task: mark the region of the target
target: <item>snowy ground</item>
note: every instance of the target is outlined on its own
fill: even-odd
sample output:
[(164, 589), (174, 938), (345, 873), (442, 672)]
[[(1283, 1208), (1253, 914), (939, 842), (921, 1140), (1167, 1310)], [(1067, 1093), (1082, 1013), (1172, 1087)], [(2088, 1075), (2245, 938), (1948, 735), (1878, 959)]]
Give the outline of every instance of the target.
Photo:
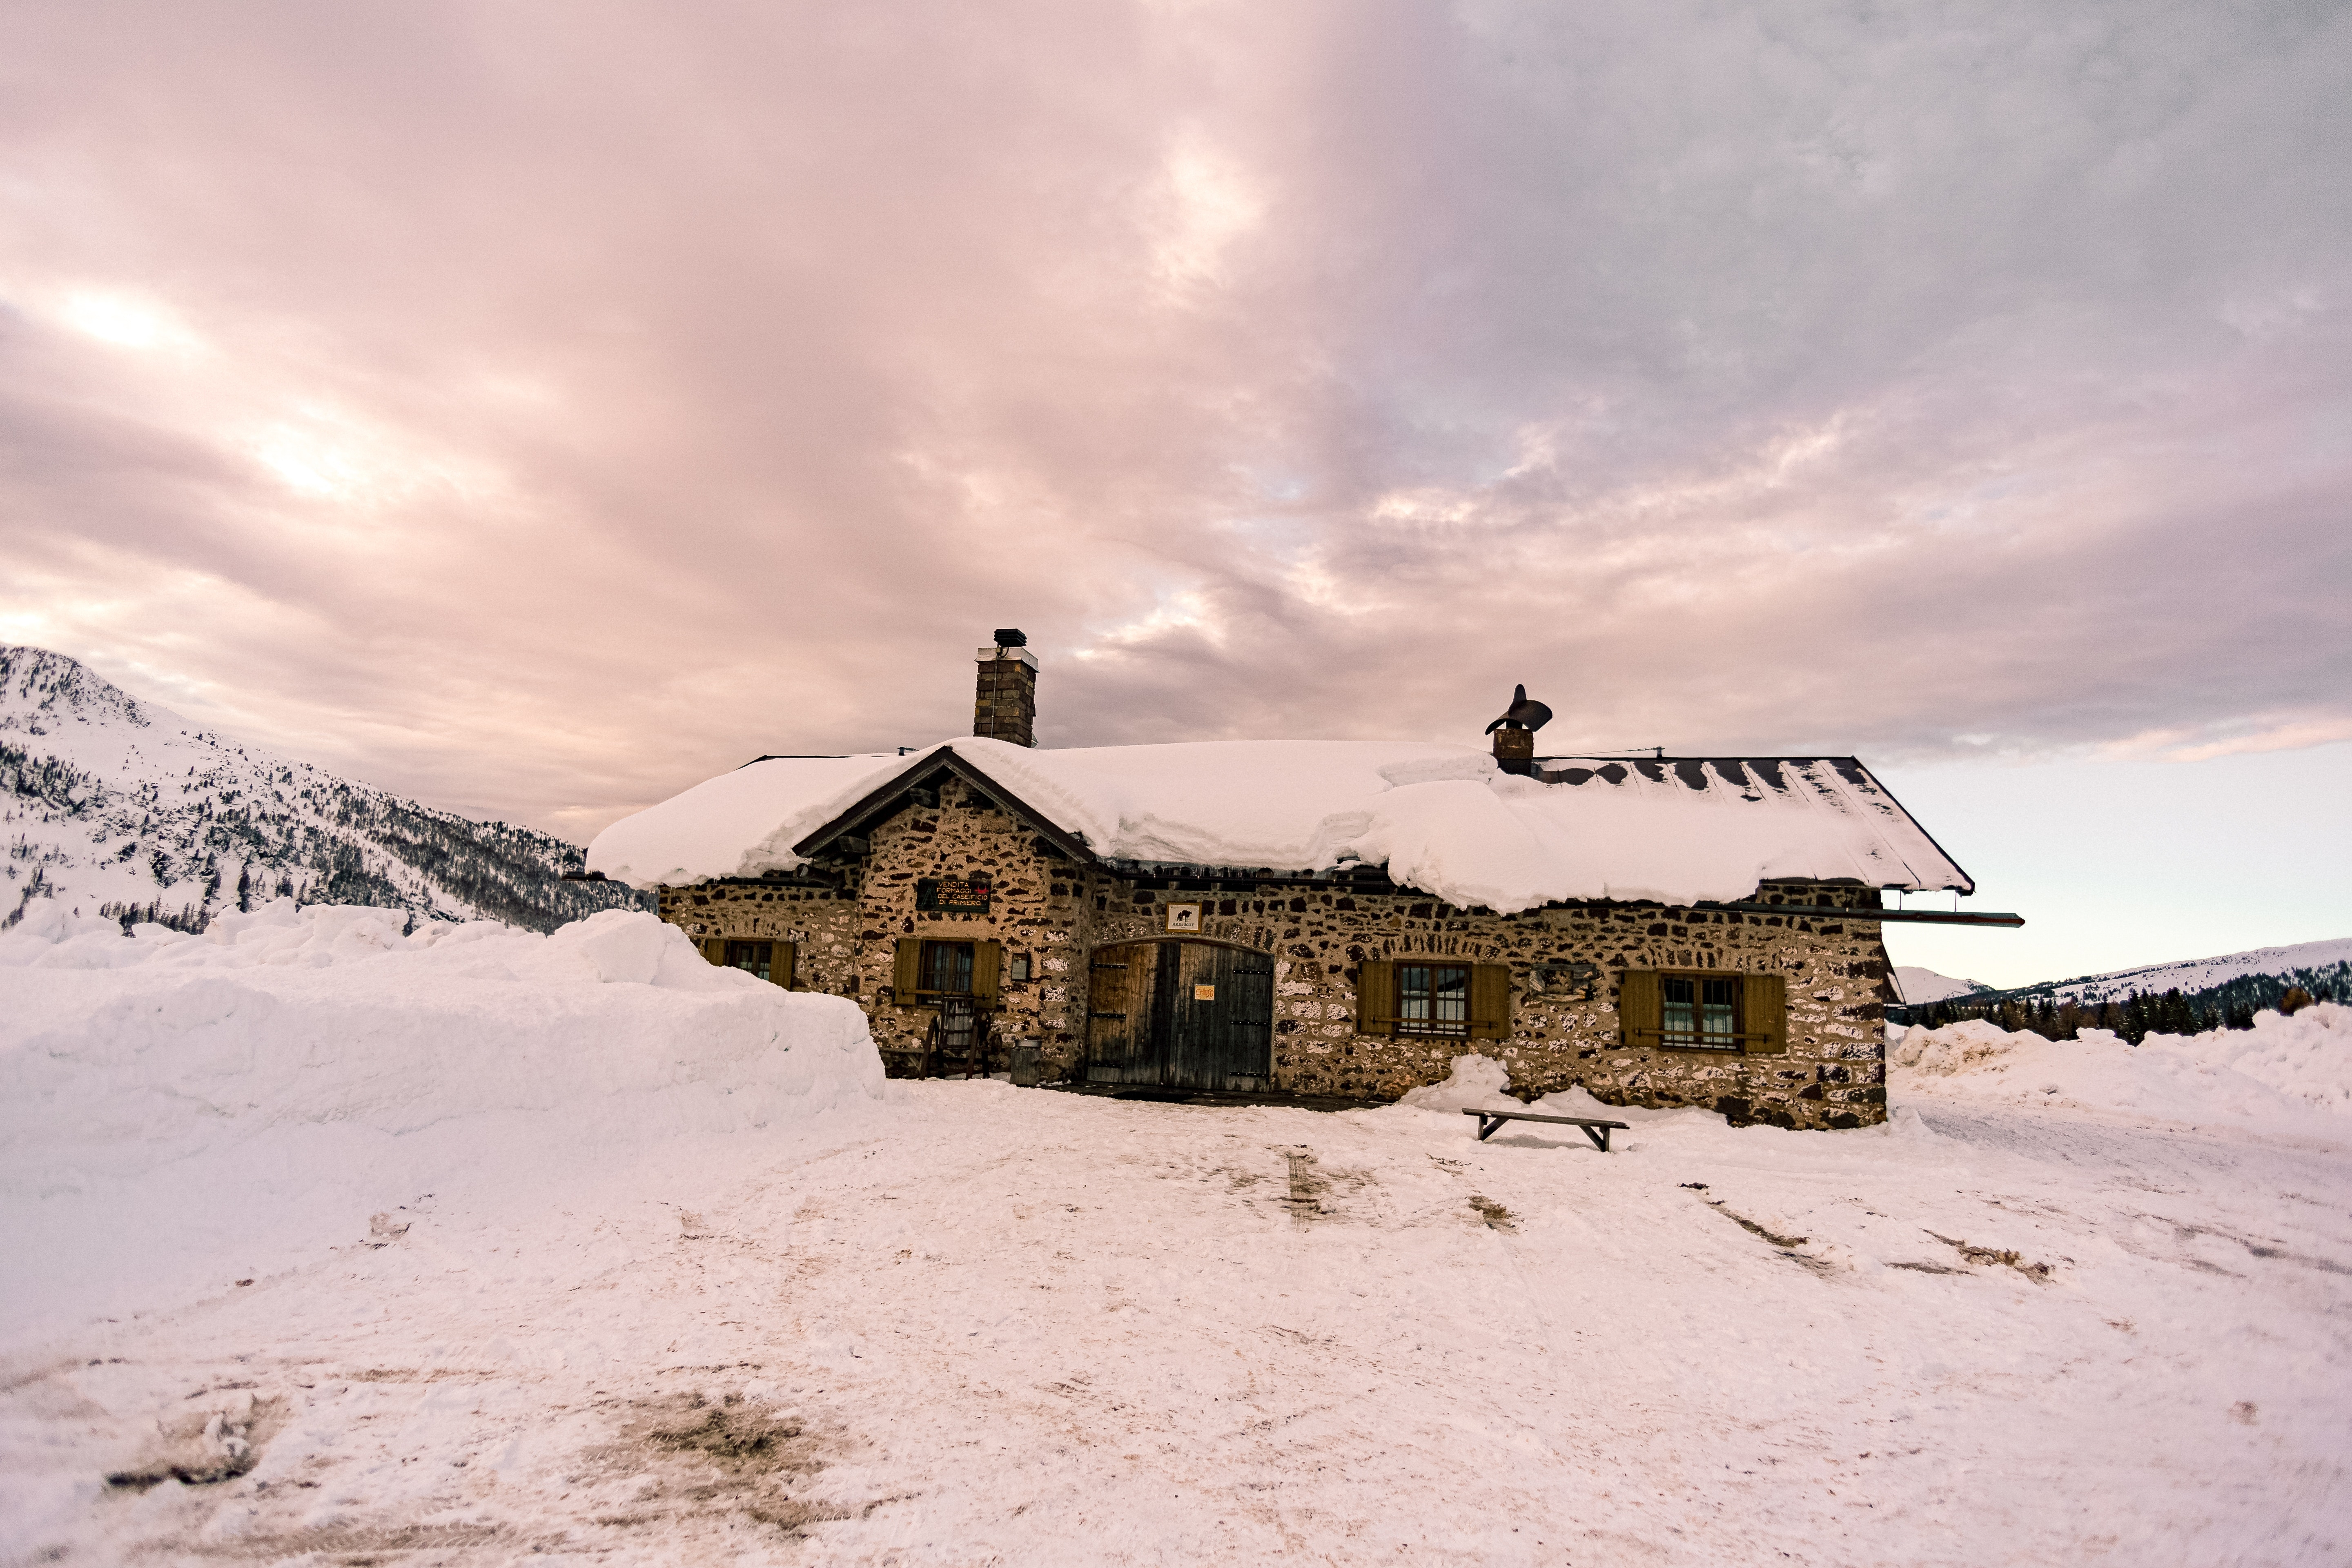
[[(1612, 1153), (1533, 1131), (1474, 1142), (1467, 1117), (1404, 1108), (1345, 1114), (1147, 1106), (988, 1084), (929, 1084), (756, 1141), (732, 1137), (709, 1163), (624, 1173), (536, 1215), (427, 1203), (395, 1239), (18, 1350), (0, 1396), (0, 1472), (9, 1561), (727, 1562), (963, 1563), (1250, 1562), (2333, 1563), (2352, 1550), (2347, 1342), (2352, 1325), (2352, 1152), (2323, 1142), (2200, 1134), (2088, 1112), (1937, 1103), (1876, 1133), (1788, 1133), (1685, 1112), (1643, 1120)], [(252, 1470), (226, 1483), (107, 1489), (101, 1477), (208, 1452), (198, 1432), (215, 1411), (260, 1447)]]
[(1500, 1068), (1473, 1058), (1418, 1103), (1339, 1115), (1128, 1103), (992, 1083), (886, 1084), (855, 1008), (709, 967), (651, 916), (611, 912), (545, 938), (483, 924), (402, 936), (375, 911), (284, 906), (220, 921), (202, 938), (51, 919), (0, 942), (0, 1563), (2337, 1563), (2352, 1558), (2352, 1009), (2327, 1006), (2195, 1040), (2047, 1042), (1969, 1023), (1897, 1042), (1890, 1126), (1843, 1134), (1731, 1128), (1712, 1113), (1627, 1111), (1614, 1153), (1526, 1124), (1480, 1145), (1458, 1107), (1491, 1097)]

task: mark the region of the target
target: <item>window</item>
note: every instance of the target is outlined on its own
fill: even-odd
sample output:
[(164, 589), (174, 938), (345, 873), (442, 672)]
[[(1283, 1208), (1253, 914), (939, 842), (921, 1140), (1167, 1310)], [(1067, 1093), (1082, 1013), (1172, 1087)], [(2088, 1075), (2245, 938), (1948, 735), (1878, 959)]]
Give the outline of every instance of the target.
[(1433, 965), (1401, 963), (1396, 966), (1398, 994), (1397, 1033), (1466, 1037), (1469, 1033), (1470, 968), (1463, 965)]
[(1662, 1044), (1668, 1048), (1736, 1051), (1739, 1049), (1736, 1017), (1738, 984), (1735, 977), (1662, 976)]
[(925, 942), (922, 945), (919, 989), (924, 992), (960, 994), (968, 994), (972, 991), (973, 943), (969, 942)]
[(772, 958), (772, 944), (768, 942), (730, 941), (726, 943), (724, 966), (744, 970), (763, 980), (770, 979)]
[(1788, 1049), (1788, 1005), (1785, 976), (1771, 973), (1667, 972), (1628, 970), (1622, 974), (1615, 997), (1625, 1047), (1778, 1056)]
[(997, 1006), (1004, 957), (1001, 943), (991, 940), (932, 941), (909, 936), (897, 941), (892, 971), (892, 1001), (898, 1006), (932, 1007), (942, 996), (969, 995), (974, 1007), (990, 1010)]
[(793, 985), (795, 975), (795, 945), (788, 942), (740, 941), (715, 937), (706, 939), (699, 944), (706, 959), (714, 965), (740, 969), (787, 990)]
[(1508, 966), (1365, 959), (1356, 975), (1358, 1031), (1365, 1035), (1435, 1037), (1454, 1039), (1504, 1039), (1511, 1036), (1512, 973)]

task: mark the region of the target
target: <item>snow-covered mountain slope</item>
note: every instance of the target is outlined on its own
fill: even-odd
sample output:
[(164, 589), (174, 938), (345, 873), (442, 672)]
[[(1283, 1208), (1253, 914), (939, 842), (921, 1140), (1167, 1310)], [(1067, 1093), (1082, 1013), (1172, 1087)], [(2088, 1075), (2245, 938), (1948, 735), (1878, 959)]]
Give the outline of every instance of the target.
[(122, 691), (68, 657), (14, 645), (0, 648), (0, 923), (15, 924), (33, 900), (47, 897), (80, 914), (147, 919), (193, 930), (221, 910), (249, 909), (275, 897), (402, 909), (421, 917), (488, 918), (542, 931), (606, 908), (636, 907), (637, 896), (614, 884), (562, 882), (583, 861), (579, 848), (526, 826), (475, 822), (234, 741)]
[(2132, 994), (2158, 995), (2176, 988), (2187, 995), (2220, 987), (2237, 980), (2268, 978), (2288, 984), (2333, 986), (2352, 978), (2352, 938), (2252, 950), (2215, 957), (2163, 963), (2019, 988), (1999, 994), (2053, 998), (2059, 1002), (2092, 1003), (2124, 999)]
[(1894, 970), (1899, 999), (1906, 1005), (1924, 1005), (1947, 999), (1962, 998), (1977, 994), (1991, 992), (1992, 988), (1973, 980), (1950, 977), (1922, 966), (1898, 965)]

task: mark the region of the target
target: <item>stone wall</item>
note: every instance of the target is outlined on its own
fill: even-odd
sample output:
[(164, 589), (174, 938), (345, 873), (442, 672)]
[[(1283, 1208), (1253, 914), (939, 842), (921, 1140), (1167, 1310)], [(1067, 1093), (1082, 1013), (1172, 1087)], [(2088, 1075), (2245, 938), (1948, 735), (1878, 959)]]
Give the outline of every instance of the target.
[[(1215, 913), (1204, 920), (1204, 933), (1276, 952), (1276, 1082), (1287, 1089), (1387, 1097), (1444, 1077), (1452, 1058), (1474, 1047), (1463, 1041), (1359, 1034), (1354, 979), (1363, 960), (1435, 956), (1512, 969), (1511, 1036), (1474, 1046), (1506, 1063), (1514, 1092), (1529, 1097), (1580, 1085), (1606, 1102), (1653, 1106), (1706, 1105), (1735, 1118), (1793, 1126), (1863, 1125), (1885, 1120), (1884, 1019), (1890, 970), (1876, 922), (1586, 904), (1505, 915), (1459, 910), (1423, 895), (1313, 890), (1270, 898), (1137, 889), (1117, 931), (1142, 935), (1159, 927), (1158, 910), (1141, 900), (1206, 900)], [(1772, 1056), (1624, 1047), (1615, 1001), (1626, 970), (1691, 969), (1782, 974), (1789, 993), (1788, 1050)], [(1759, 901), (1847, 905), (1875, 891), (1851, 887), (1776, 882), (1759, 889)], [(1536, 968), (1565, 969), (1580, 960), (1599, 972), (1587, 987), (1539, 989)], [(1279, 924), (1264, 924), (1264, 912), (1277, 910)]]
[[(1352, 890), (1328, 883), (1138, 880), (1063, 860), (1017, 820), (959, 780), (944, 781), (935, 807), (910, 806), (871, 830), (871, 850), (841, 890), (739, 883), (661, 890), (662, 915), (704, 936), (795, 941), (799, 987), (859, 998), (886, 1054), (922, 1050), (931, 1010), (885, 1004), (898, 937), (992, 940), (1031, 961), (1031, 979), (1003, 982), (996, 1039), (1037, 1041), (1051, 1073), (1083, 1076), (1088, 953), (1097, 946), (1163, 935), (1166, 902), (1202, 903), (1202, 935), (1276, 954), (1275, 1083), (1290, 1090), (1387, 1098), (1443, 1077), (1469, 1041), (1360, 1035), (1355, 1027), (1357, 967), (1365, 960), (1425, 955), (1509, 966), (1513, 973), (1511, 1036), (1474, 1045), (1506, 1063), (1514, 1091), (1528, 1097), (1579, 1085), (1611, 1104), (1706, 1105), (1737, 1119), (1794, 1126), (1854, 1126), (1885, 1120), (1884, 1016), (1890, 972), (1876, 921), (1590, 904), (1503, 915), (1457, 909), (1418, 893)], [(1788, 1052), (1770, 1056), (1624, 1047), (1615, 1006), (1621, 976), (1630, 968), (1780, 973), (1789, 994)], [(916, 910), (917, 879), (982, 873), (995, 893), (985, 917)], [(1759, 902), (1874, 907), (1875, 892), (1857, 885), (1767, 883)], [(1598, 973), (1585, 987), (1542, 987), (1535, 970), (1584, 963)]]
[[(898, 939), (999, 941), (1007, 958), (1029, 956), (1033, 979), (1003, 981), (993, 1032), (998, 1040), (1038, 1040), (1051, 1061), (1075, 1063), (1083, 1047), (1084, 964), (1074, 956), (1084, 938), (1080, 904), (1066, 862), (1038, 848), (1034, 832), (957, 779), (941, 783), (938, 807), (909, 806), (871, 830), (871, 850), (838, 891), (744, 882), (660, 890), (661, 914), (694, 934), (748, 940), (791, 940), (798, 942), (796, 987), (857, 998), (869, 1015), (877, 1046), (886, 1053), (921, 1052), (934, 1011), (880, 1002), (891, 985)], [(987, 915), (946, 914), (915, 909), (919, 879), (982, 875), (991, 880), (994, 895)]]

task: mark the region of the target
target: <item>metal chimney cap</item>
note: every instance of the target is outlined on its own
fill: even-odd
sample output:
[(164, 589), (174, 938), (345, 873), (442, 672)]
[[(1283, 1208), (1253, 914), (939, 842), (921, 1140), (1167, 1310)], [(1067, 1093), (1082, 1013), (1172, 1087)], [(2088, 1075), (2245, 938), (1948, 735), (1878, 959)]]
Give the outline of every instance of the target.
[(1025, 634), (1018, 628), (997, 628), (992, 634), (994, 646), (1005, 647), (1024, 647), (1027, 643)]

